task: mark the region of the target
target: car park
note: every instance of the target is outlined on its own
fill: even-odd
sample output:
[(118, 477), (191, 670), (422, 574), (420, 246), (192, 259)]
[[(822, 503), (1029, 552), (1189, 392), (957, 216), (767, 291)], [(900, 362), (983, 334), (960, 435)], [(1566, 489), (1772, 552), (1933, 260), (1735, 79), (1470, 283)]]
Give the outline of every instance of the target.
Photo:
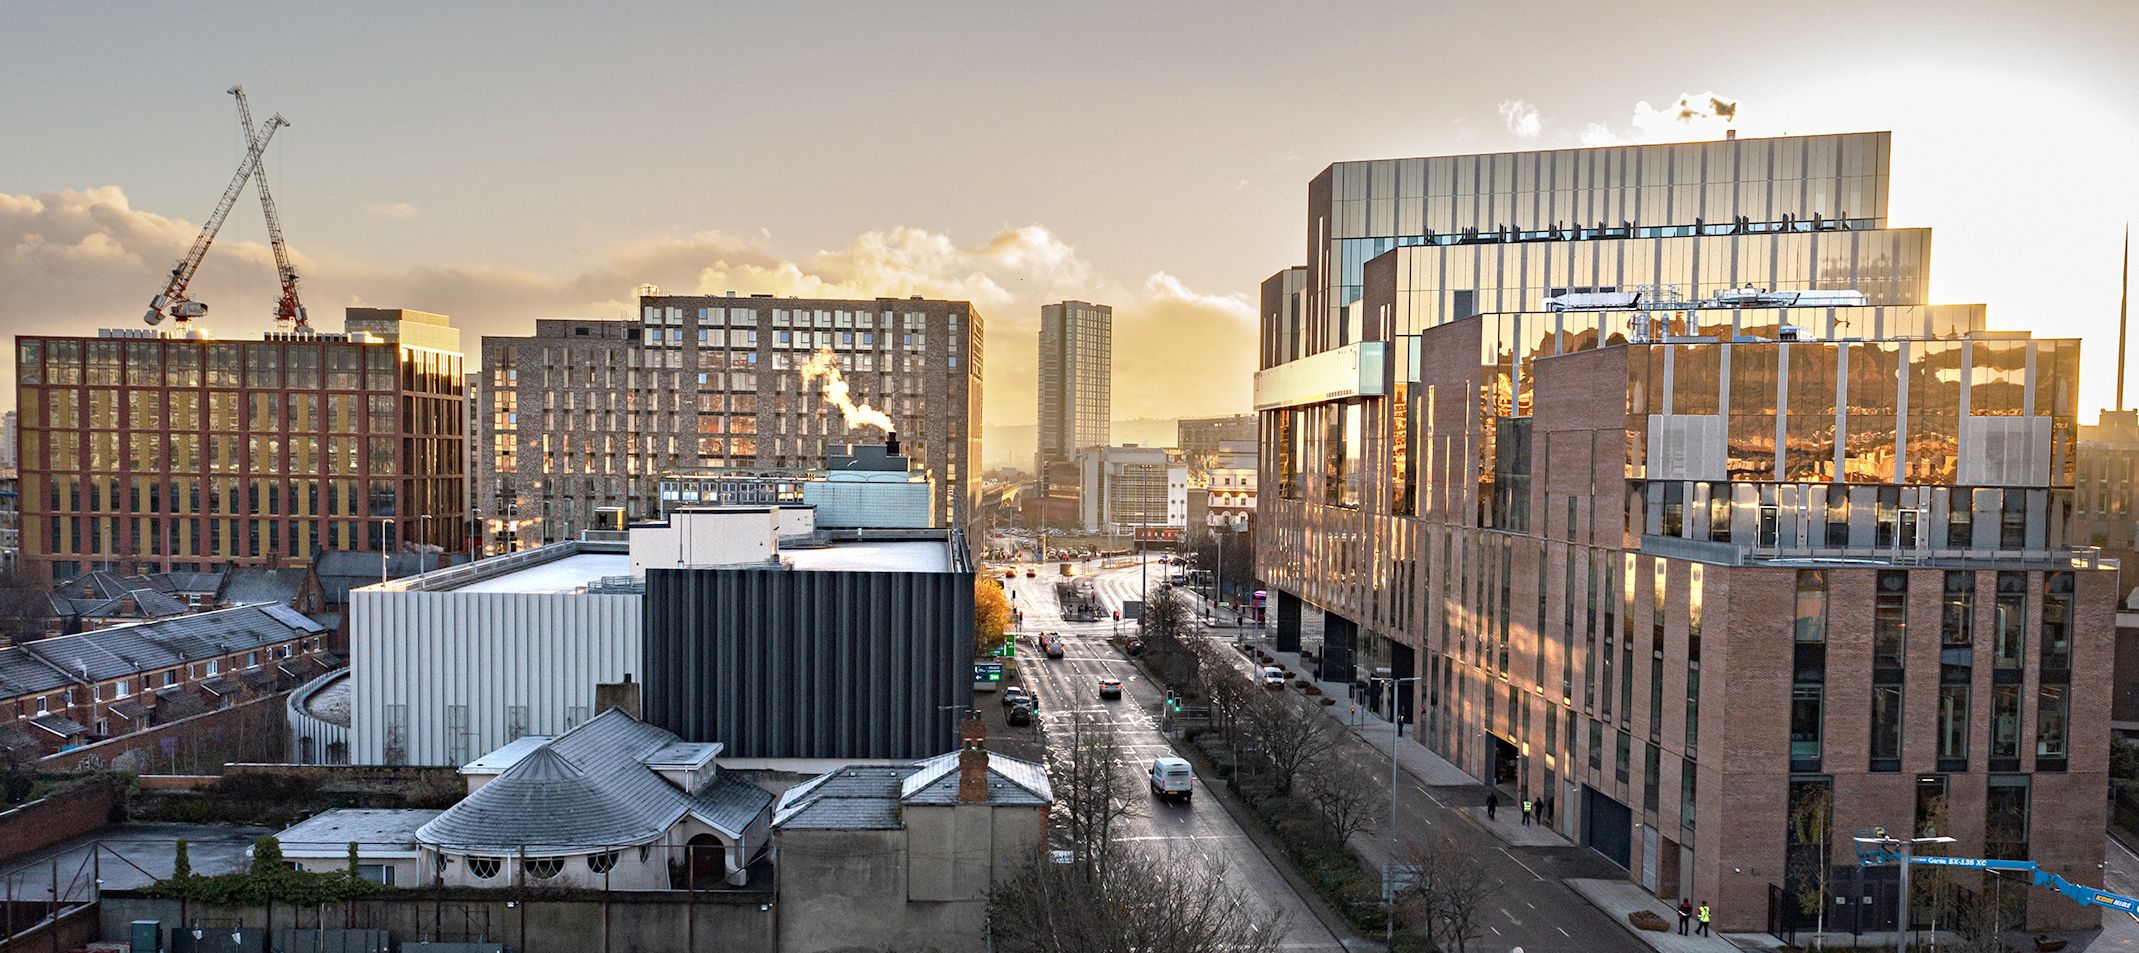
[(1098, 683), (1098, 694), (1101, 699), (1120, 699), (1122, 694), (1122, 687), (1119, 679), (1111, 677), (1101, 677)]

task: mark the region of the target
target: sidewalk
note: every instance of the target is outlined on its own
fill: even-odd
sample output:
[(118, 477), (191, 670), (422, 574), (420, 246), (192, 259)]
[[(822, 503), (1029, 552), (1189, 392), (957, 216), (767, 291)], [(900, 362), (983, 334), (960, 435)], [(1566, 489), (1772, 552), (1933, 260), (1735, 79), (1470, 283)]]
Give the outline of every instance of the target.
[[(1563, 882), (1590, 903), (1625, 927), (1629, 933), (1653, 948), (1666, 953), (1734, 953), (1742, 949), (1780, 949), (1780, 942), (1764, 934), (1738, 934), (1703, 937), (1692, 935), (1681, 936), (1676, 932), (1677, 914), (1675, 908), (1652, 896), (1638, 884), (1622, 880), (1568, 879)], [(1673, 928), (1666, 932), (1654, 932), (1635, 928), (1627, 918), (1632, 913), (1645, 909), (1653, 912)]]

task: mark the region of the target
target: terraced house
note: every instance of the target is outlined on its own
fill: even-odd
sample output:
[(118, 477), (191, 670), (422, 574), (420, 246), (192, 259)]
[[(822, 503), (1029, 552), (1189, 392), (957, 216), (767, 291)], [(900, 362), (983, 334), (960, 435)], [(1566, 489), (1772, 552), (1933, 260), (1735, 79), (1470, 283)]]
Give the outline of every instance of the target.
[[(1864, 133), (1336, 163), (1308, 185), (1308, 262), (1265, 281), (1256, 403), (1261, 419), (1260, 571), (1275, 594), (1280, 647), (1320, 630), (1326, 678), (1377, 678), (1367, 695), (1415, 723), (1417, 741), (1505, 793), (1541, 800), (1557, 830), (1609, 857), (1658, 896), (1710, 899), (1722, 930), (1760, 930), (1852, 892), (1851, 831), (1876, 827), (1954, 836), (1954, 855), (2029, 858), (2083, 883), (2101, 864), (2116, 569), (2066, 535), (2074, 481), (2079, 341), (1992, 329), (1984, 305), (1927, 302), (1930, 231), (1887, 223), (1889, 135)], [(2081, 927), (2096, 914), (2060, 899), (2005, 891), (2033, 928)], [(1864, 929), (1891, 929), (1894, 870), (1865, 870)]]

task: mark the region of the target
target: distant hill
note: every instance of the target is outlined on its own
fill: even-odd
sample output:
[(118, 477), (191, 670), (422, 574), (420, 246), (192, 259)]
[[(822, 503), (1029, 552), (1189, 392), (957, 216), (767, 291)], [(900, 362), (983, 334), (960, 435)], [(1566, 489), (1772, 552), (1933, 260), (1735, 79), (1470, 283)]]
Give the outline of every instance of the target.
[[(1030, 468), (1037, 443), (1037, 424), (1002, 425), (985, 424), (983, 435), (983, 464), (987, 467), (1011, 466)], [(1112, 423), (1112, 442), (1117, 445), (1131, 443), (1147, 446), (1174, 446), (1177, 438), (1177, 418), (1141, 418), (1132, 420), (1117, 420)]]

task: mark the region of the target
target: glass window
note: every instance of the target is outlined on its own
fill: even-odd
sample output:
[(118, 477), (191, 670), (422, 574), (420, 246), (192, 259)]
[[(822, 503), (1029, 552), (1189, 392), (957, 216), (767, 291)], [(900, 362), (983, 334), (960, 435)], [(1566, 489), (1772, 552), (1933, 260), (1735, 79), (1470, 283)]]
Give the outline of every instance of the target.
[(1877, 573), (1873, 618), (1873, 663), (1877, 680), (1877, 669), (1902, 669), (1905, 659), (1907, 616), (1908, 574), (1900, 570), (1882, 570)]
[(1826, 619), (1827, 605), (1826, 578), (1824, 570), (1802, 569), (1796, 572), (1796, 602), (1795, 637), (1797, 642), (1821, 643), (1826, 641)]
[(2039, 686), (2037, 720), (2037, 770), (2062, 770), (2067, 753), (2068, 703), (2068, 685), (2046, 685)]
[(1798, 684), (1793, 686), (1790, 728), (1791, 758), (1793, 762), (1817, 762), (1822, 756), (1824, 696), (1824, 686), (1819, 684)]
[(1901, 684), (1873, 685), (1870, 736), (1871, 771), (1899, 771), (1902, 746), (1903, 691)]
[(1966, 646), (1972, 643), (1973, 607), (1975, 588), (1975, 573), (1967, 571), (1949, 571), (1944, 574), (1944, 595), (1941, 618), (1941, 644), (1947, 646)]
[(2073, 590), (2073, 574), (2069, 572), (2048, 572), (2043, 577), (2044, 590), (2041, 629), (2041, 665), (2044, 681), (2068, 681), (2071, 667), (2071, 637)]
[(1992, 686), (1990, 720), (1990, 757), (1995, 761), (2001, 759), (2017, 762), (2020, 755), (2020, 685), (2000, 684)]
[(1997, 574), (1993, 654), (1995, 669), (2017, 675), (2023, 667), (2025, 638), (2027, 573), (2019, 571), (2001, 571)]
[(1968, 756), (1969, 704), (1970, 687), (1966, 684), (1940, 684), (1939, 691), (1937, 742), (1937, 756), (1942, 764), (1942, 770), (1962, 770), (1966, 768), (1945, 768), (1944, 762), (1955, 761), (1965, 762)]

